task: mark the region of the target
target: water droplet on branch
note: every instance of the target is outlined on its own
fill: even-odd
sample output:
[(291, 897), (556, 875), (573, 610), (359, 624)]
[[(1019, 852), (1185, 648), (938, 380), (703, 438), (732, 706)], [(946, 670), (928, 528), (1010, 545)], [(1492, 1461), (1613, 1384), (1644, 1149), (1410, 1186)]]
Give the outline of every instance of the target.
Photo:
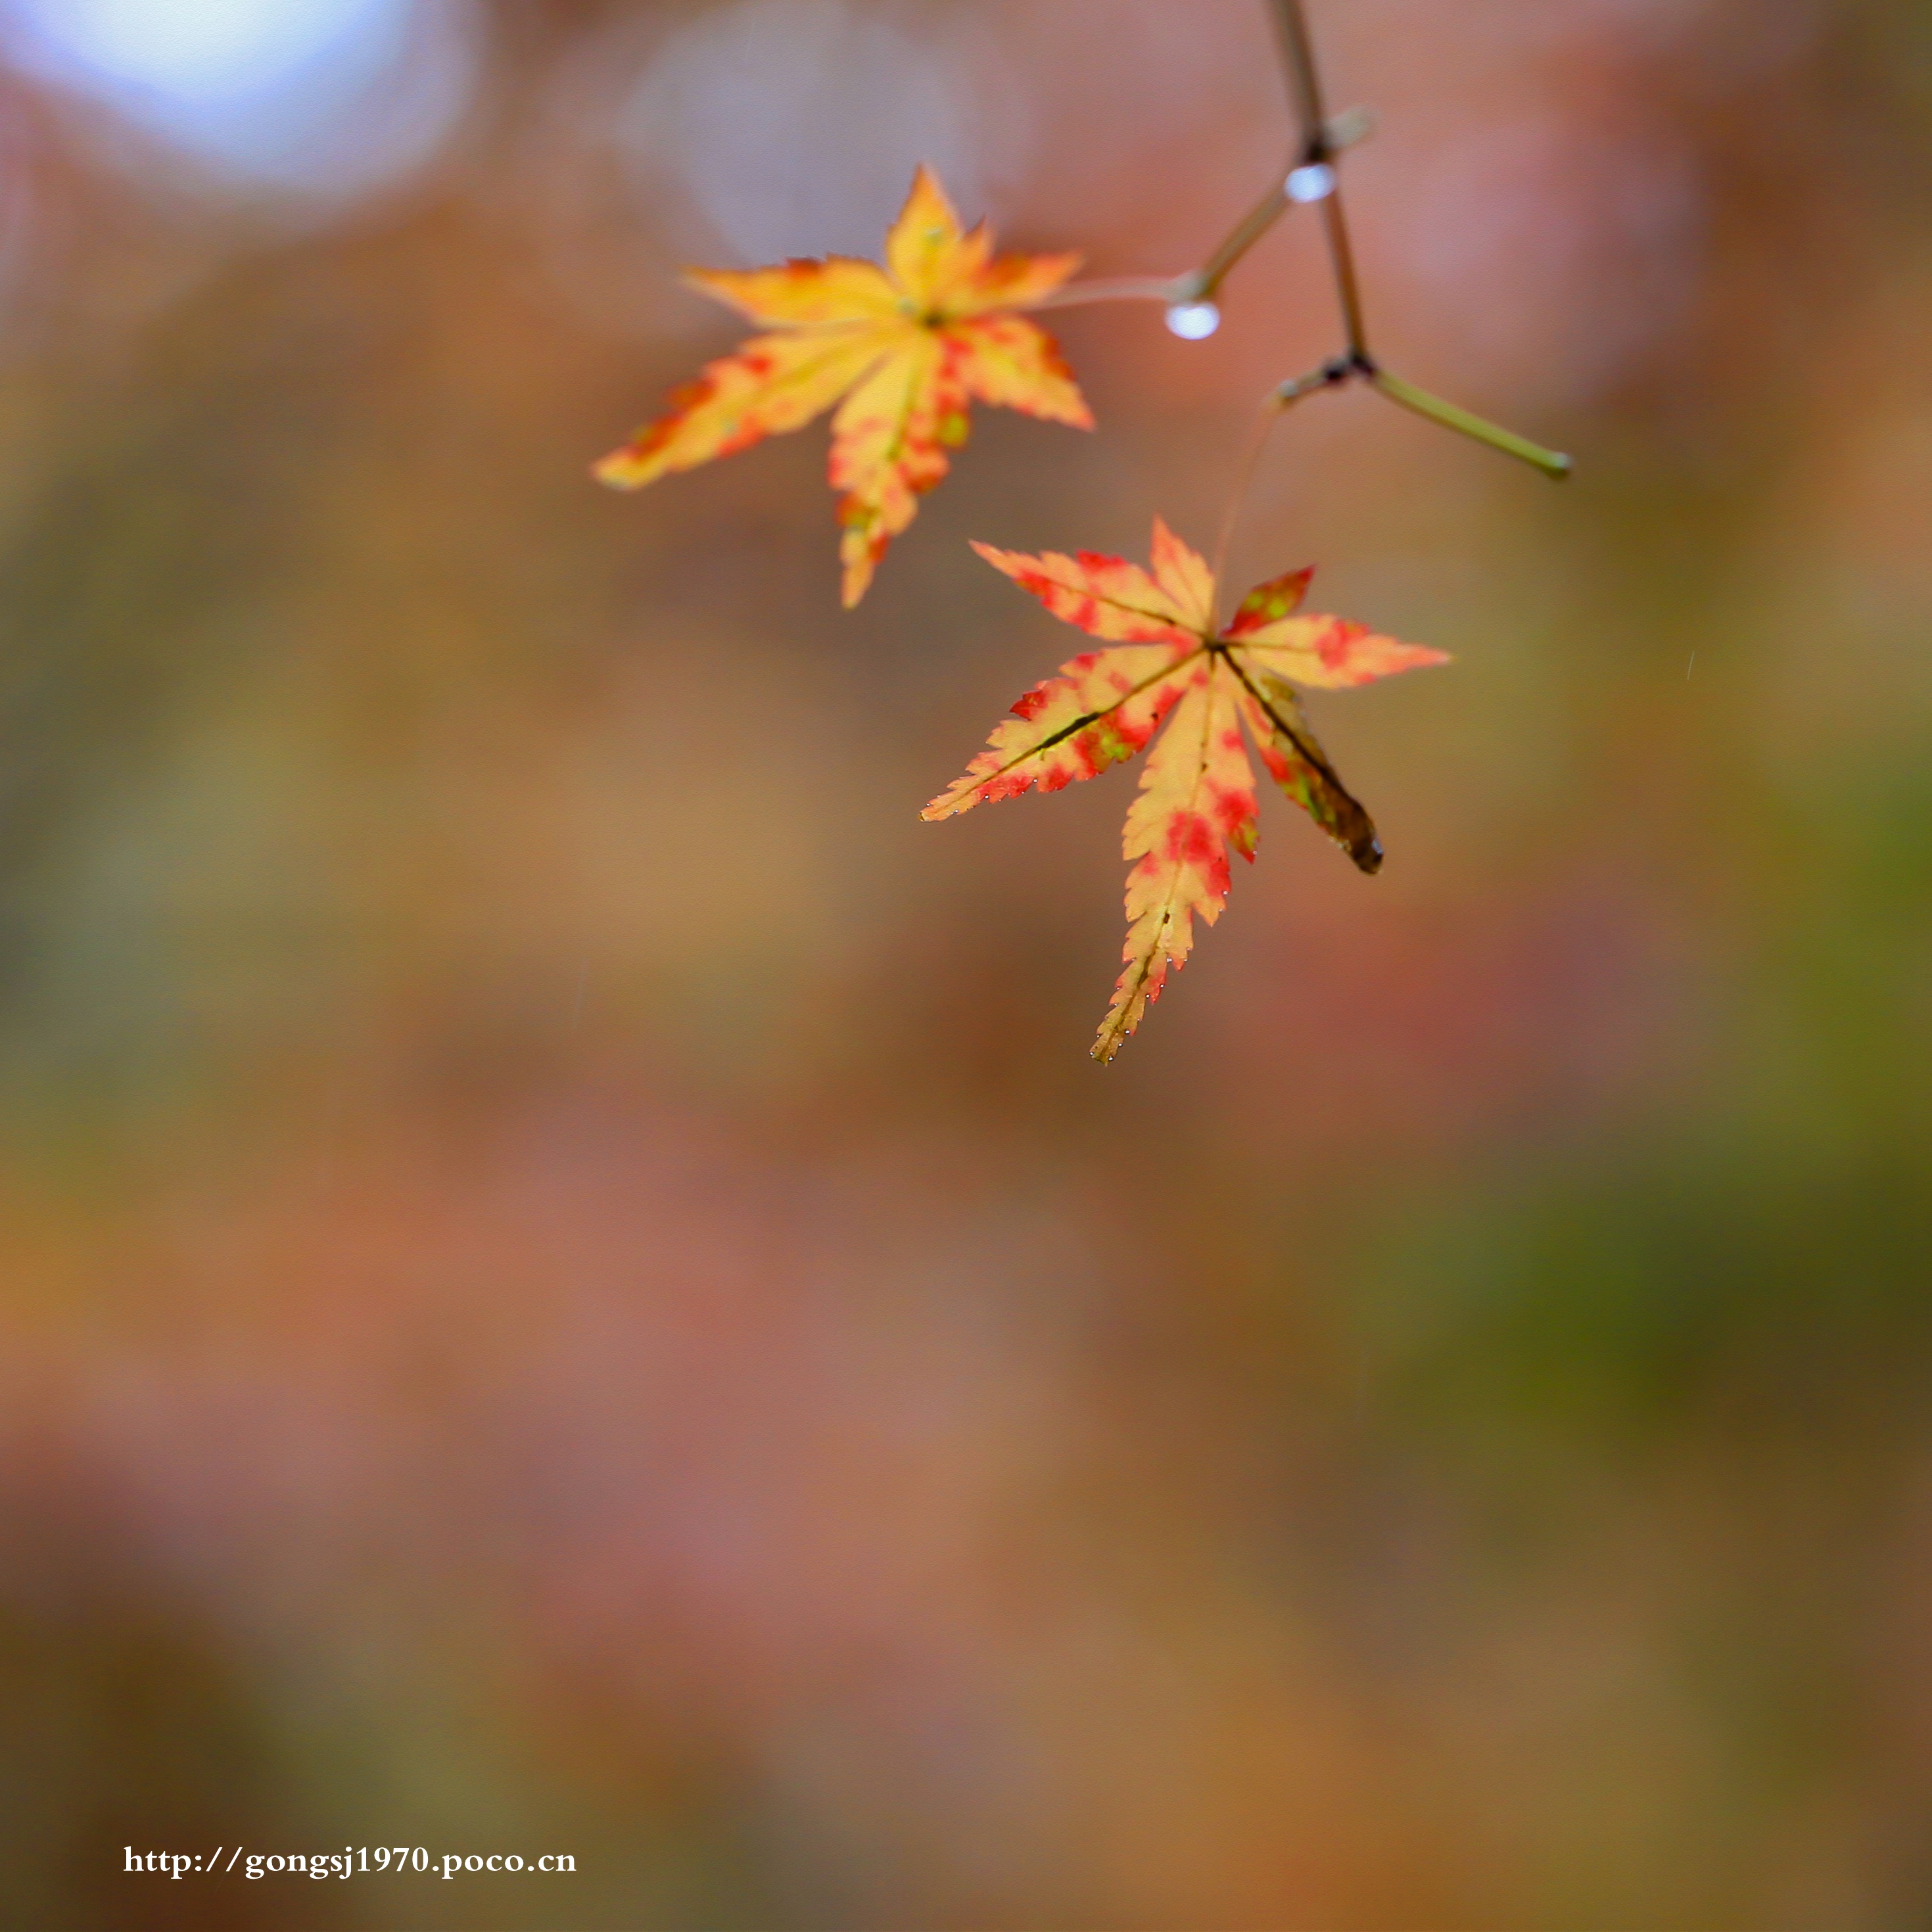
[(1210, 301), (1194, 301), (1174, 303), (1166, 310), (1166, 326), (1174, 335), (1186, 340), (1200, 340), (1212, 335), (1218, 328), (1220, 319), (1218, 307)]

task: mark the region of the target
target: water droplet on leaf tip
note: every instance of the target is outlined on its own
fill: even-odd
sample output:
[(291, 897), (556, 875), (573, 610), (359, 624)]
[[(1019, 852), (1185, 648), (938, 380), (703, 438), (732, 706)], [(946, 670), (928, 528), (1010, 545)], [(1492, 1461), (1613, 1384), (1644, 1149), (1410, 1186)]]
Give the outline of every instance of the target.
[(1334, 192), (1338, 182), (1334, 167), (1326, 163), (1312, 163), (1294, 168), (1288, 176), (1284, 187), (1289, 199), (1300, 204), (1322, 200)]

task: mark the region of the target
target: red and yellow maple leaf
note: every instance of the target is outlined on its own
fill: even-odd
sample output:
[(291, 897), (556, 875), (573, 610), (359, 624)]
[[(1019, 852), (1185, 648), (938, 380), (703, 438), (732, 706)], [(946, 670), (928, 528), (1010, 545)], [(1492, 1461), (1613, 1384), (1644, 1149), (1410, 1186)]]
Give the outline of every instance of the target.
[(1078, 254), (994, 256), (992, 234), (984, 221), (966, 232), (935, 176), (922, 165), (885, 243), (885, 266), (838, 256), (745, 272), (691, 271), (686, 280), (768, 328), (670, 395), (668, 411), (596, 466), (594, 474), (612, 486), (632, 489), (803, 425), (836, 402), (829, 472), (839, 498), (844, 604), (858, 602), (890, 541), (914, 520), (919, 499), (946, 473), (950, 451), (967, 440), (974, 399), (1084, 428), (1092, 416), (1052, 337), (1018, 311), (1057, 290), (1080, 265)]
[(1080, 654), (1021, 698), (963, 775), (922, 814), (936, 820), (985, 802), (1091, 778), (1144, 748), (1166, 719), (1126, 817), (1123, 849), (1129, 861), (1124, 965), (1093, 1054), (1110, 1060), (1191, 950), (1196, 916), (1211, 924), (1220, 916), (1230, 885), (1226, 846), (1252, 860), (1257, 842), (1256, 786), (1242, 734), (1244, 727), (1275, 782), (1366, 872), (1378, 869), (1383, 853), (1368, 814), (1343, 787), (1303, 715), (1294, 686), (1346, 688), (1414, 668), (1448, 662), (1446, 654), (1379, 635), (1346, 620), (1298, 611), (1311, 572), (1292, 572), (1252, 590), (1225, 628), (1216, 620), (1214, 580), (1202, 558), (1154, 520), (1150, 572), (1121, 559), (1092, 554), (1020, 555), (976, 544), (977, 552), (1065, 621), (1106, 641), (1110, 648)]

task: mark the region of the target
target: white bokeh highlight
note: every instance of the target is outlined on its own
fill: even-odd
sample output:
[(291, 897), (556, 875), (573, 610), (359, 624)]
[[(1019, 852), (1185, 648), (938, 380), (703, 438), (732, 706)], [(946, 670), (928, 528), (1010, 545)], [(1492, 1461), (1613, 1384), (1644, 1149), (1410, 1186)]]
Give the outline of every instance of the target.
[(0, 50), (17, 69), (99, 104), (208, 170), (239, 184), (328, 196), (355, 194), (422, 164), (446, 139), (468, 100), (478, 64), (474, 12), (464, 0), (0, 0)]
[(932, 165), (969, 221), (984, 211), (983, 154), (996, 151), (1010, 162), (1024, 140), (1023, 131), (977, 98), (968, 51), (932, 38), (915, 16), (842, 0), (736, 0), (704, 13), (661, 45), (618, 113), (614, 136), (630, 180), (681, 248), (749, 263), (831, 252), (875, 257), (920, 160)]

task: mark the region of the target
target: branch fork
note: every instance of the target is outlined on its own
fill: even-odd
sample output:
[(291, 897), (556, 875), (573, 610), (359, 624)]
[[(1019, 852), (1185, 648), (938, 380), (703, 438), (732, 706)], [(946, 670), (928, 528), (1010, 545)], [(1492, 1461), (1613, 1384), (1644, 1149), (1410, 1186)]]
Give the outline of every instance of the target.
[[(1340, 187), (1338, 158), (1374, 130), (1373, 112), (1358, 106), (1331, 118), (1326, 115), (1301, 0), (1271, 0), (1282, 56), (1300, 136), (1287, 171), (1238, 224), (1201, 268), (1174, 278), (1129, 278), (1070, 283), (1037, 306), (1060, 306), (1111, 300), (1152, 300), (1166, 305), (1170, 328), (1186, 339), (1212, 334), (1220, 320), (1214, 297), (1232, 271), (1290, 207), (1298, 203), (1319, 207), (1347, 347), (1316, 369), (1278, 385), (1262, 404), (1263, 430), (1283, 410), (1310, 394), (1360, 380), (1413, 413), (1528, 464), (1553, 481), (1570, 473), (1570, 458), (1420, 388), (1383, 368), (1370, 348)], [(1235, 502), (1244, 494), (1258, 448), (1245, 464)]]

